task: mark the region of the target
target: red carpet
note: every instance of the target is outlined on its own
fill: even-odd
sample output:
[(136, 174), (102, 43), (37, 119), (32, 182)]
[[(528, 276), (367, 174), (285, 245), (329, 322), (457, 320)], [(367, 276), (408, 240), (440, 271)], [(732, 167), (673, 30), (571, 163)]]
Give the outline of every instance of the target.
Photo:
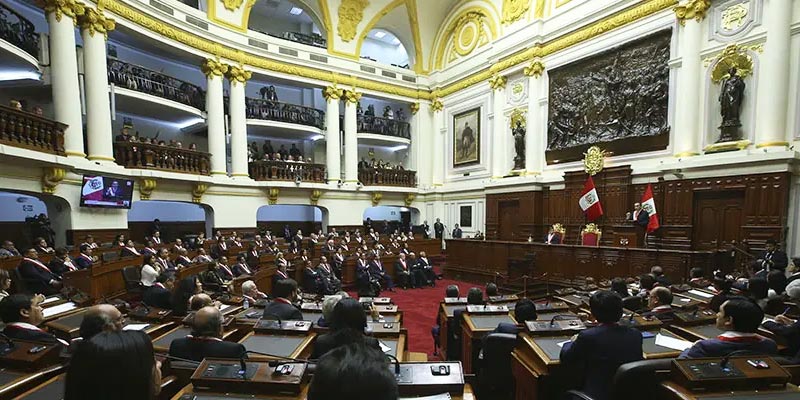
[(446, 279), (436, 281), (436, 287), (428, 287), (420, 289), (412, 289), (404, 290), (398, 287), (395, 292), (382, 292), (381, 296), (390, 297), (403, 313), (403, 327), (408, 330), (408, 350), (412, 352), (423, 352), (431, 356), (433, 352), (433, 340), (431, 334), (431, 329), (435, 324), (439, 305), (444, 297), (446, 287), (452, 284), (458, 285), (461, 296), (466, 296), (467, 290), (479, 285)]

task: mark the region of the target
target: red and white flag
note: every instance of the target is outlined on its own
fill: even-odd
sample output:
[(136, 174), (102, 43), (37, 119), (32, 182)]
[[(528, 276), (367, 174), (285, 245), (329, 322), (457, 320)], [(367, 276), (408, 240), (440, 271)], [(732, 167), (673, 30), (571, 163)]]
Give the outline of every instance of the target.
[(660, 227), (653, 195), (651, 183), (650, 185), (649, 183), (641, 199), (641, 205), (644, 210), (648, 212), (649, 216), (649, 221), (647, 227), (647, 233), (653, 232)]
[(583, 192), (579, 202), (579, 206), (583, 211), (588, 221), (591, 222), (603, 215), (603, 212), (599, 197), (596, 190), (592, 177), (590, 175), (585, 184)]

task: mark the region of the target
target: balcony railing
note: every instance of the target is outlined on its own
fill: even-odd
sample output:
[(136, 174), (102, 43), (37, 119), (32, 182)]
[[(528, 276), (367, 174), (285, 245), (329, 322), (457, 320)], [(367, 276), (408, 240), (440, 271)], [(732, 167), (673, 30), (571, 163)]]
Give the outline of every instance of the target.
[(137, 65), (124, 62), (112, 57), (108, 57), (108, 79), (110, 83), (136, 91), (175, 101), (201, 110), (205, 109), (205, 93), (201, 88), (195, 85)]
[(18, 147), (60, 155), (64, 155), (64, 135), (67, 125), (27, 112), (0, 105), (0, 143)]
[(412, 187), (416, 187), (416, 171), (395, 169), (385, 169), (367, 168), (359, 170), (359, 181), (366, 186), (391, 186)]
[(269, 35), (301, 44), (323, 48), (327, 48), (327, 40), (320, 35), (316, 34), (305, 34), (297, 32), (284, 32), (278, 35), (274, 34), (269, 34)]
[(142, 169), (150, 169), (182, 173), (205, 175), (210, 175), (210, 162), (211, 154), (198, 151), (152, 144), (133, 142), (115, 141), (114, 146), (115, 162), (127, 168)]
[(304, 182), (309, 182), (324, 183), (326, 171), (324, 165), (319, 164), (297, 163), (278, 161), (251, 161), (249, 164), (249, 174), (251, 178), (257, 181), (295, 181), (298, 177)]
[(366, 115), (363, 115), (358, 117), (358, 132), (366, 133), (370, 133), (401, 138), (410, 139), (410, 123), (398, 120)]
[(284, 122), (312, 126), (320, 129), (324, 129), (325, 115), (323, 111), (309, 107), (260, 99), (250, 98), (246, 98), (246, 111), (248, 119), (257, 119)]
[(39, 41), (39, 37), (35, 30), (35, 26), (21, 15), (16, 12), (4, 4), (0, 2), (0, 38), (7, 41), (20, 48), (31, 55), (38, 58)]

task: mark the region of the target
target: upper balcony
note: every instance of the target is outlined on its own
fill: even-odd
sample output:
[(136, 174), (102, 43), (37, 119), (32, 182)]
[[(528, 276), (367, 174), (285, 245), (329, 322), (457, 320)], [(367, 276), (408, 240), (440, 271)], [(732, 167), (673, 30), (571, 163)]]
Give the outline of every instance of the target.
[(64, 144), (64, 132), (68, 126), (61, 123), (53, 121), (36, 114), (5, 106), (0, 104), (0, 143), (22, 148), (58, 155), (65, 155)]
[(0, 64), (2, 64), (2, 83), (5, 87), (9, 85), (30, 84), (33, 80), (40, 84), (40, 70), (39, 61), (40, 37), (34, 25), (22, 15), (4, 3), (0, 3)]
[(187, 149), (132, 140), (133, 141), (114, 141), (114, 157), (117, 164), (126, 168), (139, 169), (152, 169), (171, 172), (201, 175), (210, 175), (210, 164), (211, 154), (191, 149)]
[(359, 135), (364, 133), (380, 135), (400, 139), (405, 139), (405, 141), (401, 140), (400, 142), (409, 143), (411, 138), (410, 131), (410, 123), (396, 119), (365, 115), (360, 115), (357, 120), (358, 130)]
[(35, 30), (34, 25), (20, 14), (15, 11), (4, 4), (0, 2), (0, 38), (23, 50), (34, 58), (38, 58), (39, 44), (39, 36)]

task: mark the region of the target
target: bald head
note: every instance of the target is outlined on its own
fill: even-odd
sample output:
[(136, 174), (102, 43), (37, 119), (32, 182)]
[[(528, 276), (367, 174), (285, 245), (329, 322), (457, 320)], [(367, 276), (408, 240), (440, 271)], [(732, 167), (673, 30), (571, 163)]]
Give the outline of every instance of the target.
[(192, 334), (197, 337), (213, 337), (222, 338), (222, 315), (219, 309), (212, 306), (206, 306), (197, 311), (194, 316), (192, 326), (193, 324)]
[(212, 305), (213, 301), (211, 297), (207, 294), (203, 293), (198, 294), (194, 295), (190, 298), (190, 311), (197, 311), (204, 307)]
[(84, 315), (80, 328), (80, 335), (85, 341), (100, 333), (106, 331), (118, 331), (122, 329), (123, 320), (121, 312), (115, 307), (109, 304), (100, 304), (88, 308)]

